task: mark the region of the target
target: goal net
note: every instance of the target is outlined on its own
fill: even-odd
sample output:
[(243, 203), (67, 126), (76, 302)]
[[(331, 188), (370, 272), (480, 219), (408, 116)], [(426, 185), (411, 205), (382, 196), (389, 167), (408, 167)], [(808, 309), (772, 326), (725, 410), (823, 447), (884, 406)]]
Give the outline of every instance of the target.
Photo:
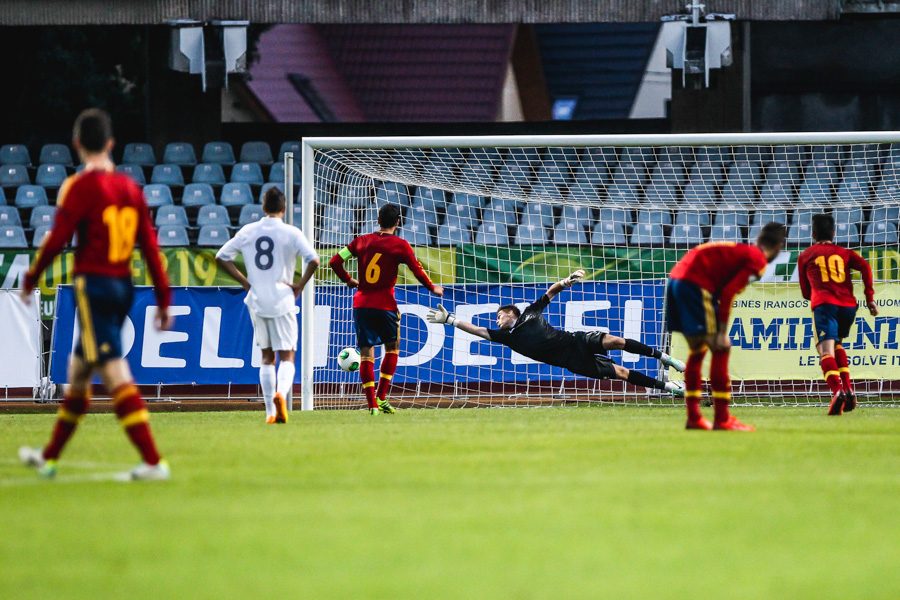
[[(314, 288), (304, 297), (303, 382), (304, 407), (364, 407), (358, 374), (340, 371), (336, 357), (342, 348), (356, 345), (351, 291), (325, 266), (329, 258), (355, 236), (377, 229), (377, 208), (390, 201), (403, 207), (400, 236), (410, 242), (427, 273), (446, 290), (443, 300), (428, 293), (403, 266), (396, 293), (401, 315), (401, 354), (390, 397), (403, 405), (444, 406), (521, 405), (588, 402), (682, 403), (670, 395), (614, 381), (591, 380), (531, 360), (503, 346), (446, 326), (426, 323), (425, 313), (440, 302), (463, 320), (493, 329), (497, 307), (511, 303), (523, 308), (538, 299), (549, 286), (579, 267), (587, 272), (584, 282), (560, 293), (543, 312), (553, 326), (570, 331), (607, 331), (686, 358), (684, 341), (667, 330), (664, 314), (666, 276), (687, 249), (708, 241), (754, 242), (761, 225), (774, 220), (788, 226), (787, 248), (769, 266), (761, 281), (748, 287), (735, 301), (729, 326), (733, 396), (736, 403), (802, 404), (823, 402), (829, 397), (817, 357), (811, 311), (798, 290), (796, 266), (799, 253), (811, 243), (811, 215), (830, 212), (836, 221), (836, 242), (858, 250), (873, 268), (879, 316), (872, 318), (862, 305), (845, 345), (861, 402), (895, 403), (900, 393), (900, 188), (900, 142), (900, 133), (819, 133), (815, 134), (707, 134), (660, 136), (571, 136), (553, 137), (308, 139), (304, 141), (302, 218), (323, 260)], [(615, 362), (663, 380), (682, 378), (652, 358), (611, 350)], [(862, 285), (856, 275), (855, 295), (862, 300)], [(346, 267), (355, 274), (355, 258)]]

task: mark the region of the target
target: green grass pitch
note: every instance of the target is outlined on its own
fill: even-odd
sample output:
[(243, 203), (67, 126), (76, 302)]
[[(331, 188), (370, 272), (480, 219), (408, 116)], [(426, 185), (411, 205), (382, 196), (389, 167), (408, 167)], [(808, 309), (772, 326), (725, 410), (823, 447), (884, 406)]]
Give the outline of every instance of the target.
[(683, 431), (683, 410), (663, 408), (582, 408), (459, 410), (408, 410), (375, 419), (360, 411), (297, 413), (287, 426), (264, 426), (262, 412), (158, 414), (152, 418), (160, 446), (173, 468), (172, 482), (128, 484), (104, 480), (108, 473), (129, 467), (136, 457), (109, 413), (89, 416), (64, 456), (57, 482), (44, 482), (16, 462), (17, 446), (45, 442), (52, 423), (51, 415), (0, 415), (0, 598), (671, 598), (900, 598), (900, 410), (865, 408), (840, 418), (826, 418), (823, 409), (739, 408), (734, 412), (760, 429), (754, 434)]

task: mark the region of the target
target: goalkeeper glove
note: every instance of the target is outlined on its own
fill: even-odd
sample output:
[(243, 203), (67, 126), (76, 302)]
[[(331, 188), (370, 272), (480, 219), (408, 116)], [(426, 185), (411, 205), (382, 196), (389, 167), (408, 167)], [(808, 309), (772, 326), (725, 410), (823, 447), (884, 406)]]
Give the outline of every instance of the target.
[(578, 269), (571, 274), (566, 278), (559, 281), (559, 284), (564, 288), (568, 288), (575, 283), (579, 282), (585, 275), (584, 270)]
[(457, 320), (455, 316), (444, 308), (442, 304), (438, 304), (436, 309), (431, 309), (426, 315), (426, 320), (431, 323), (436, 323), (441, 324), (445, 323), (454, 327)]

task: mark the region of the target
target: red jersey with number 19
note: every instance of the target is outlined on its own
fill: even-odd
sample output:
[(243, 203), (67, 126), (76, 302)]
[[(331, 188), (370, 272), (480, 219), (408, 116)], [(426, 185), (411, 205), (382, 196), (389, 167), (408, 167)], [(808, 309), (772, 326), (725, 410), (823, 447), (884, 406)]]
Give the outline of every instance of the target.
[(432, 292), (434, 285), (422, 267), (408, 242), (396, 235), (379, 232), (375, 232), (357, 237), (346, 247), (358, 260), (358, 275), (359, 287), (354, 296), (353, 308), (369, 308), (396, 311), (397, 305), (394, 295), (394, 288), (398, 274), (399, 264), (406, 264), (419, 282)]
[(856, 252), (830, 242), (817, 242), (804, 251), (798, 258), (798, 277), (803, 297), (811, 301), (811, 309), (823, 304), (851, 307), (857, 304), (853, 291), (853, 285), (849, 270), (853, 269), (860, 272), (863, 280), (865, 296), (868, 302), (874, 300), (873, 276), (869, 264)]

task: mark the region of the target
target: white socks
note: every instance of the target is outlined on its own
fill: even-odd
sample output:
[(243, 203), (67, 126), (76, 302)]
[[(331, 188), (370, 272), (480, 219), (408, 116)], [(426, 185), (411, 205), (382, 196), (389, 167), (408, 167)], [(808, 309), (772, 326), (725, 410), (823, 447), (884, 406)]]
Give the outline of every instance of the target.
[(259, 375), (267, 417), (274, 417), (276, 413), (274, 403), (274, 395), (276, 391), (276, 369), (274, 365), (268, 365), (264, 364), (260, 366)]
[(279, 364), (277, 374), (277, 387), (276, 391), (282, 395), (286, 400), (292, 388), (295, 372), (295, 364), (292, 362), (283, 360)]

